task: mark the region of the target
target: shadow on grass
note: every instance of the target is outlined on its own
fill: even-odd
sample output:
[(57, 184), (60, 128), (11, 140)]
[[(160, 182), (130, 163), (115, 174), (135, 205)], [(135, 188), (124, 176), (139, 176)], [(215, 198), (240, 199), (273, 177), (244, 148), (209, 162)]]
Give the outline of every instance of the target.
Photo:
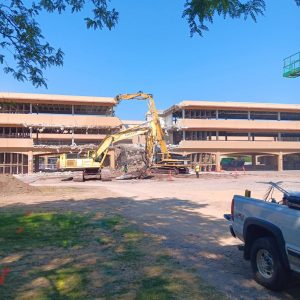
[[(55, 212), (62, 215), (66, 214), (78, 220), (78, 235), (72, 236), (73, 229), (67, 226), (64, 236), (68, 236), (74, 242), (66, 245), (57, 244), (55, 240), (42, 245), (33, 243), (31, 248), (17, 249), (0, 248), (0, 265), (9, 267), (11, 271), (4, 286), (0, 287), (0, 292), (7, 296), (5, 299), (13, 299), (17, 297), (25, 299), (94, 299), (98, 297), (109, 299), (221, 299), (222, 295), (208, 286), (206, 282), (225, 292), (231, 298), (253, 299), (257, 297), (300, 298), (300, 290), (297, 279), (285, 293), (271, 293), (253, 282), (249, 263), (242, 260), (242, 253), (238, 252), (231, 244), (226, 222), (196, 211), (209, 204), (196, 204), (190, 201), (174, 198), (139, 200), (132, 198), (106, 198), (108, 199), (61, 200), (31, 205), (9, 205), (0, 210), (3, 216), (12, 211), (20, 216), (29, 212), (41, 214)], [(0, 235), (1, 242), (6, 242), (7, 235)], [(53, 220), (59, 220), (60, 216), (56, 214)]]

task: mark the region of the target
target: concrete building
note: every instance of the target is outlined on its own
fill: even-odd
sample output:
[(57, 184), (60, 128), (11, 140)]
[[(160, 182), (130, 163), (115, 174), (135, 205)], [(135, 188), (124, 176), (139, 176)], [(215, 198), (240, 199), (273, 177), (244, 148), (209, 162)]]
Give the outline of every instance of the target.
[(86, 148), (96, 147), (107, 134), (121, 127), (122, 123), (119, 118), (114, 116), (114, 107), (116, 104), (114, 98), (55, 95), (27, 94), (9, 93), (0, 93), (0, 174), (7, 173), (30, 173), (38, 169), (41, 162), (39, 158), (42, 155), (46, 160), (44, 162), (47, 166), (48, 158), (58, 153), (77, 152)]
[[(143, 125), (145, 122), (146, 121), (132, 120), (122, 120), (123, 127), (124, 129), (128, 129)], [(145, 135), (136, 135), (138, 136), (133, 136), (130, 140), (126, 140), (122, 143), (127, 143), (141, 145), (145, 145), (146, 141), (145, 139)]]
[[(197, 101), (184, 101), (171, 107), (160, 114), (162, 118), (164, 126), (168, 133), (168, 143), (174, 145), (174, 150), (186, 154), (190, 155), (190, 159), (194, 162), (206, 163), (215, 165), (215, 169), (220, 170), (222, 157), (231, 156), (239, 157), (244, 156), (250, 156), (253, 162), (249, 168), (256, 169), (262, 168), (267, 169), (287, 170), (288, 169), (300, 169), (300, 105), (269, 104), (259, 103), (217, 102)], [(209, 162), (203, 161), (204, 157), (208, 158)]]
[[(246, 157), (252, 161), (246, 168), (253, 169), (272, 169), (277, 170), (300, 169), (300, 105), (194, 101), (184, 101), (164, 111), (159, 112), (163, 125), (167, 132), (166, 138), (174, 152), (178, 152), (189, 156), (192, 162), (199, 162), (205, 170), (220, 170), (222, 157), (233, 157), (237, 158)], [(32, 94), (0, 93), (0, 174), (7, 173), (29, 173), (43, 169), (47, 169), (49, 165), (54, 165), (59, 153), (76, 153), (97, 147), (105, 136), (118, 130), (141, 125), (142, 121), (122, 121), (114, 115), (114, 108), (117, 103), (114, 98)], [(137, 136), (122, 143), (145, 144), (145, 138)], [(114, 168), (114, 152), (110, 151), (108, 163)]]

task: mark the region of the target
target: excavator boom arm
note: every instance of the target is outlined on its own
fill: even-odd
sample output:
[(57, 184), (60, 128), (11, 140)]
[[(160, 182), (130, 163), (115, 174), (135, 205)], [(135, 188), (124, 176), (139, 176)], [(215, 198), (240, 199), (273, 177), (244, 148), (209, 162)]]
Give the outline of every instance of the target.
[(163, 158), (168, 159), (172, 158), (167, 147), (167, 145), (164, 139), (164, 134), (159, 118), (158, 112), (152, 94), (148, 94), (140, 92), (139, 93), (131, 94), (121, 94), (117, 96), (116, 97), (116, 101), (119, 102), (122, 100), (148, 100), (148, 106), (152, 119), (150, 122), (150, 125), (152, 133), (152, 137), (153, 137), (152, 141), (158, 143), (160, 147)]
[(101, 167), (103, 163), (108, 152), (109, 147), (113, 145), (116, 142), (123, 140), (129, 139), (135, 136), (147, 134), (150, 130), (148, 123), (147, 123), (131, 128), (123, 130), (117, 133), (107, 136), (102, 142), (96, 152), (95, 159), (94, 157), (95, 160), (100, 162)]

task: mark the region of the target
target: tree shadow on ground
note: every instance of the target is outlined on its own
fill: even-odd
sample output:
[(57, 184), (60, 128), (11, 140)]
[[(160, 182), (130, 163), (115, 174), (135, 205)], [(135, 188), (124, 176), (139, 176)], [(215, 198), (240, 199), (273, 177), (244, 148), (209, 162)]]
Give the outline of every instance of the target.
[[(168, 249), (172, 256), (182, 267), (193, 269), (202, 278), (233, 299), (263, 299), (272, 297), (274, 299), (300, 299), (299, 279), (294, 279), (289, 288), (283, 293), (276, 293), (268, 291), (253, 281), (249, 263), (243, 260), (242, 253), (238, 251), (230, 235), (227, 223), (223, 220), (204, 214), (198, 211), (210, 204), (197, 204), (192, 201), (174, 198), (166, 198), (143, 200), (138, 200), (134, 198), (126, 198), (116, 197), (101, 199), (94, 198), (79, 200), (67, 199), (28, 205), (23, 203), (5, 206), (1, 208), (0, 212), (16, 211), (39, 211), (68, 211), (84, 213), (106, 213), (124, 216), (147, 232), (155, 235), (164, 248)], [(66, 273), (72, 262), (72, 268), (81, 267), (87, 268), (95, 263), (95, 252), (91, 251), (84, 253), (75, 249), (70, 249), (71, 261), (59, 261), (59, 252), (54, 260), (50, 254), (51, 249), (44, 249), (37, 258), (36, 267), (44, 261), (45, 270), (56, 264), (62, 266), (66, 263)], [(101, 283), (101, 278), (96, 273), (93, 281)], [(12, 270), (17, 265), (18, 258), (10, 264)], [(48, 254), (51, 259), (45, 260)], [(100, 287), (94, 286), (95, 290)], [(17, 266), (23, 271), (25, 270)]]

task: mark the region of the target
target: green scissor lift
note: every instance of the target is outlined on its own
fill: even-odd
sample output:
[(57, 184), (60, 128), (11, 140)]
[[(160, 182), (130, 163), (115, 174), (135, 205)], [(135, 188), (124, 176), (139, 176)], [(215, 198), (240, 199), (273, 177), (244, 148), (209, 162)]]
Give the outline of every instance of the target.
[(284, 59), (284, 65), (283, 76), (287, 78), (295, 78), (300, 76), (300, 52), (297, 53), (288, 57)]

